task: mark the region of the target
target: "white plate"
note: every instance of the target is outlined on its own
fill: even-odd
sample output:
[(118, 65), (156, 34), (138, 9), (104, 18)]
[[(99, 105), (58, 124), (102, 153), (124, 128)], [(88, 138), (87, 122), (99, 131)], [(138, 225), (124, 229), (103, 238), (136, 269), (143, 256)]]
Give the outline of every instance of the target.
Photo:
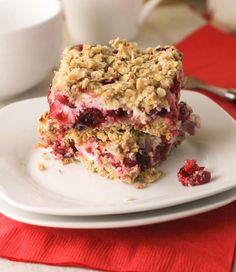
[(209, 211), (223, 206), (232, 202), (236, 199), (236, 189), (231, 189), (231, 190), (209, 197), (203, 199), (172, 207), (149, 211), (137, 213), (117, 215), (95, 216), (62, 216), (44, 215), (22, 211), (22, 210), (15, 208), (10, 205), (2, 199), (0, 199), (0, 212), (8, 217), (18, 221), (34, 225), (51, 227), (70, 228), (88, 229), (113, 228), (130, 227), (165, 222), (190, 216)]
[[(236, 123), (219, 107), (212, 101), (200, 94), (188, 91), (183, 93), (183, 100), (187, 101), (202, 118), (202, 128), (195, 137), (187, 139), (180, 147), (176, 149), (168, 160), (160, 168), (167, 173), (157, 182), (142, 190), (136, 190), (134, 186), (108, 180), (97, 175), (88, 172), (79, 163), (63, 166), (53, 160), (45, 161), (47, 170), (42, 172), (38, 170), (37, 165), (44, 150), (34, 149), (33, 147), (37, 142), (37, 117), (48, 108), (46, 98), (31, 99), (9, 105), (0, 111), (0, 125), (1, 129), (0, 138), (0, 196), (11, 205), (26, 211), (48, 214), (61, 215), (97, 215), (127, 213), (156, 209), (184, 203), (225, 191), (236, 186), (236, 169), (235, 165), (236, 157), (235, 147), (236, 143)], [(212, 173), (213, 178), (211, 183), (190, 188), (183, 187), (177, 180), (176, 174), (186, 158), (197, 159), (201, 165), (207, 166)], [(124, 201), (131, 197), (136, 200), (130, 202)]]

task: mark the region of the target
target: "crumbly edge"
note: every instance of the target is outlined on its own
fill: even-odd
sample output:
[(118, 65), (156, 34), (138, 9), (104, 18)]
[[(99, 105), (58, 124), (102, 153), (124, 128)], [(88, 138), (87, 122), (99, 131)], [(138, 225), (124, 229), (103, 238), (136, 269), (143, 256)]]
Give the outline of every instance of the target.
[[(158, 137), (139, 131), (135, 130), (131, 125), (121, 124), (117, 124), (110, 127), (106, 127), (102, 129), (85, 129), (81, 131), (71, 128), (62, 133), (60, 130), (58, 131), (59, 126), (54, 120), (50, 119), (47, 112), (40, 117), (39, 122), (38, 132), (41, 140), (41, 144), (45, 146), (50, 146), (50, 144), (58, 140), (64, 143), (65, 147), (70, 140), (73, 140), (76, 145), (82, 145), (87, 142), (92, 138), (98, 140), (109, 147), (109, 146), (118, 145), (117, 156), (122, 156), (125, 150), (129, 149), (130, 154), (137, 152), (140, 145), (142, 145), (147, 138), (151, 141), (155, 141)], [(63, 138), (60, 136), (63, 135)]]
[(142, 108), (147, 112), (154, 108), (160, 109), (164, 108), (169, 109), (169, 104), (167, 98), (167, 93), (176, 80), (182, 84), (183, 79), (182, 56), (174, 46), (159, 46), (155, 48), (148, 48), (144, 50), (139, 49), (136, 43), (129, 42), (126, 40), (122, 40), (118, 38), (109, 42), (111, 46), (94, 45), (94, 46), (84, 44), (80, 47), (76, 46), (65, 49), (59, 70), (55, 74), (52, 85), (52, 94), (60, 90), (73, 99), (79, 100), (83, 92), (87, 92), (93, 96), (98, 96), (102, 98), (105, 104), (115, 108), (121, 107), (125, 109)]
[[(124, 155), (128, 153), (130, 159), (133, 159), (140, 146), (148, 138), (153, 141), (156, 137), (140, 132), (135, 131), (131, 126), (123, 125), (119, 125), (101, 130), (92, 130), (92, 129), (79, 132), (77, 129), (69, 129), (60, 141), (62, 145), (67, 146), (72, 139), (78, 145), (86, 143), (92, 137), (106, 145), (108, 150), (109, 150), (116, 144), (120, 147), (116, 149), (116, 158), (122, 161), (124, 159)], [(101, 160), (99, 164), (98, 164), (82, 156), (75, 156), (72, 149), (71, 151), (72, 158), (62, 158), (62, 163), (66, 164), (77, 160), (87, 167), (90, 171), (99, 173), (102, 176), (112, 179), (117, 179), (119, 174), (115, 171), (106, 157), (100, 157)], [(153, 182), (161, 176), (161, 172), (154, 167), (143, 172), (142, 173), (138, 167), (133, 167), (130, 171), (128, 175), (123, 178), (123, 181), (129, 183), (136, 183), (138, 188), (142, 187), (142, 183), (148, 184)], [(51, 123), (47, 113), (40, 117), (39, 135), (42, 141), (42, 147), (48, 147), (52, 143), (58, 139), (54, 130), (53, 123)]]
[[(152, 167), (140, 173), (141, 172), (135, 172), (129, 173), (129, 175), (123, 178), (122, 181), (123, 182), (130, 184), (135, 184), (136, 188), (139, 189), (146, 187), (146, 185), (152, 183), (156, 181), (162, 176), (163, 172), (154, 167)], [(93, 161), (87, 159), (87, 158), (83, 157), (79, 157), (78, 160), (90, 171), (98, 174), (109, 179), (118, 179), (120, 180), (118, 175), (117, 174), (107, 161), (106, 158), (102, 158), (102, 163), (98, 165)]]

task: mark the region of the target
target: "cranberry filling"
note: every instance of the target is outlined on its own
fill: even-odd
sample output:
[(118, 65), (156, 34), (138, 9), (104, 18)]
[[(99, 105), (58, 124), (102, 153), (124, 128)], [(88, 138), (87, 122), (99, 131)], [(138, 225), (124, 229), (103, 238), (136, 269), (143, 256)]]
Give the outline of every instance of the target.
[(52, 101), (50, 97), (51, 93), (51, 89), (50, 87), (48, 94), (48, 100), (50, 107), (49, 112), (49, 116), (54, 119), (56, 119), (64, 123), (66, 123), (68, 120), (68, 115), (64, 110), (59, 107), (60, 104), (62, 104), (66, 106), (71, 108), (75, 108), (74, 104), (71, 102), (70, 102), (68, 97), (64, 95), (59, 94), (55, 94), (55, 101)]
[(154, 157), (156, 161), (162, 161), (166, 160), (170, 145), (170, 144), (165, 143), (161, 143), (161, 144), (157, 146), (154, 153)]
[(178, 180), (185, 186), (192, 186), (199, 185), (210, 182), (211, 178), (211, 173), (204, 168), (206, 167), (201, 167), (197, 164), (196, 160), (186, 160), (184, 166), (180, 168), (180, 169), (177, 175), (178, 176)]
[(71, 108), (75, 108), (74, 104), (71, 102), (70, 102), (68, 97), (64, 95), (57, 95), (56, 98), (59, 102)]
[(67, 114), (66, 114), (62, 111), (58, 111), (58, 109), (56, 105), (55, 104), (51, 104), (50, 109), (49, 116), (54, 119), (56, 119), (64, 123), (67, 122), (68, 117)]
[(183, 122), (189, 119), (190, 116), (192, 112), (192, 109), (188, 107), (186, 103), (181, 101), (179, 104), (179, 120), (181, 120)]
[(196, 129), (196, 123), (193, 121), (190, 120), (185, 122), (182, 124), (182, 127), (183, 131), (187, 132), (189, 135), (195, 135)]
[(78, 123), (84, 126), (93, 127), (102, 123), (105, 121), (105, 117), (100, 110), (99, 110), (95, 108), (88, 108), (80, 114), (77, 120), (77, 125)]
[(149, 168), (150, 166), (150, 157), (147, 152), (143, 149), (140, 149), (138, 153), (136, 155), (136, 159), (139, 166), (141, 170), (142, 171), (143, 171)]
[(73, 139), (70, 139), (69, 141), (69, 145), (72, 149), (75, 154), (77, 152), (77, 148), (75, 147), (75, 143)]
[(173, 79), (173, 83), (170, 89), (170, 92), (174, 94), (178, 94), (180, 91), (181, 86), (179, 81), (178, 81), (176, 77)]
[(58, 147), (54, 149), (56, 153), (58, 153), (62, 155), (63, 156), (67, 155), (66, 154), (66, 150), (64, 148), (60, 148)]
[(80, 130), (84, 129), (84, 127), (95, 127), (105, 122), (107, 117), (111, 117), (114, 121), (118, 119), (121, 119), (127, 116), (128, 115), (126, 111), (125, 111), (120, 108), (116, 110), (112, 110), (108, 111), (104, 114), (99, 110), (95, 108), (87, 108), (77, 117), (77, 121), (73, 128)]
[(127, 112), (120, 108), (116, 110), (114, 110), (108, 111), (107, 116), (113, 117), (115, 120), (118, 119), (122, 118), (127, 116), (128, 114)]
[(131, 168), (137, 165), (137, 161), (135, 160), (129, 159), (131, 158), (125, 157), (127, 158), (124, 158), (123, 162), (125, 166)]

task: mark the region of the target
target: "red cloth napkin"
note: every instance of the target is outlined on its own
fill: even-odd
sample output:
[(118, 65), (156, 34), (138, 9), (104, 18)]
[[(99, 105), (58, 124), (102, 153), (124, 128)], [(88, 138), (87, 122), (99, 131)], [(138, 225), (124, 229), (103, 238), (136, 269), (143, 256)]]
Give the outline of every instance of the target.
[[(206, 25), (199, 30), (192, 34), (176, 45), (183, 53), (183, 60), (185, 73), (186, 75), (195, 77), (202, 80), (207, 83), (227, 88), (232, 88), (236, 89), (236, 39), (223, 33), (210, 25)], [(201, 91), (203, 93), (220, 105), (230, 114), (236, 119), (236, 109), (235, 105), (212, 94)]]
[[(33, 226), (13, 221), (0, 214), (0, 256), (13, 260), (31, 262), (36, 262), (55, 265), (76, 266), (81, 266), (110, 271), (133, 271), (188, 272), (211, 271), (218, 272), (231, 271), (236, 241), (236, 201), (226, 206), (207, 213), (175, 221), (142, 227), (108, 230), (79, 230), (59, 229)], [(236, 66), (236, 41), (210, 26), (205, 26), (178, 44), (178, 48), (184, 52), (185, 74), (195, 76), (207, 82), (227, 87), (236, 87), (235, 64)], [(236, 117), (236, 107), (216, 97), (210, 96), (226, 109), (232, 116)]]

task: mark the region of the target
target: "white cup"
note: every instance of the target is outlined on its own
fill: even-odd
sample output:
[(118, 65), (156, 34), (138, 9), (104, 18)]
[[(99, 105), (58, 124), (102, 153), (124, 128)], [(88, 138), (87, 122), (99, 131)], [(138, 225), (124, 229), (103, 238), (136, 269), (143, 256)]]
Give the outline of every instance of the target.
[(143, 22), (148, 14), (161, 0), (150, 0), (144, 4), (142, 0), (63, 0), (64, 9), (69, 32), (72, 42), (77, 43), (87, 43), (91, 44), (102, 43), (106, 43), (111, 39), (118, 37), (130, 40), (134, 39), (138, 32), (138, 28)]
[(57, 63), (59, 55), (61, 51), (62, 33), (62, 10), (60, 2), (56, 0), (0, 0), (0, 100), (6, 99), (12, 96), (29, 89), (44, 79)]

